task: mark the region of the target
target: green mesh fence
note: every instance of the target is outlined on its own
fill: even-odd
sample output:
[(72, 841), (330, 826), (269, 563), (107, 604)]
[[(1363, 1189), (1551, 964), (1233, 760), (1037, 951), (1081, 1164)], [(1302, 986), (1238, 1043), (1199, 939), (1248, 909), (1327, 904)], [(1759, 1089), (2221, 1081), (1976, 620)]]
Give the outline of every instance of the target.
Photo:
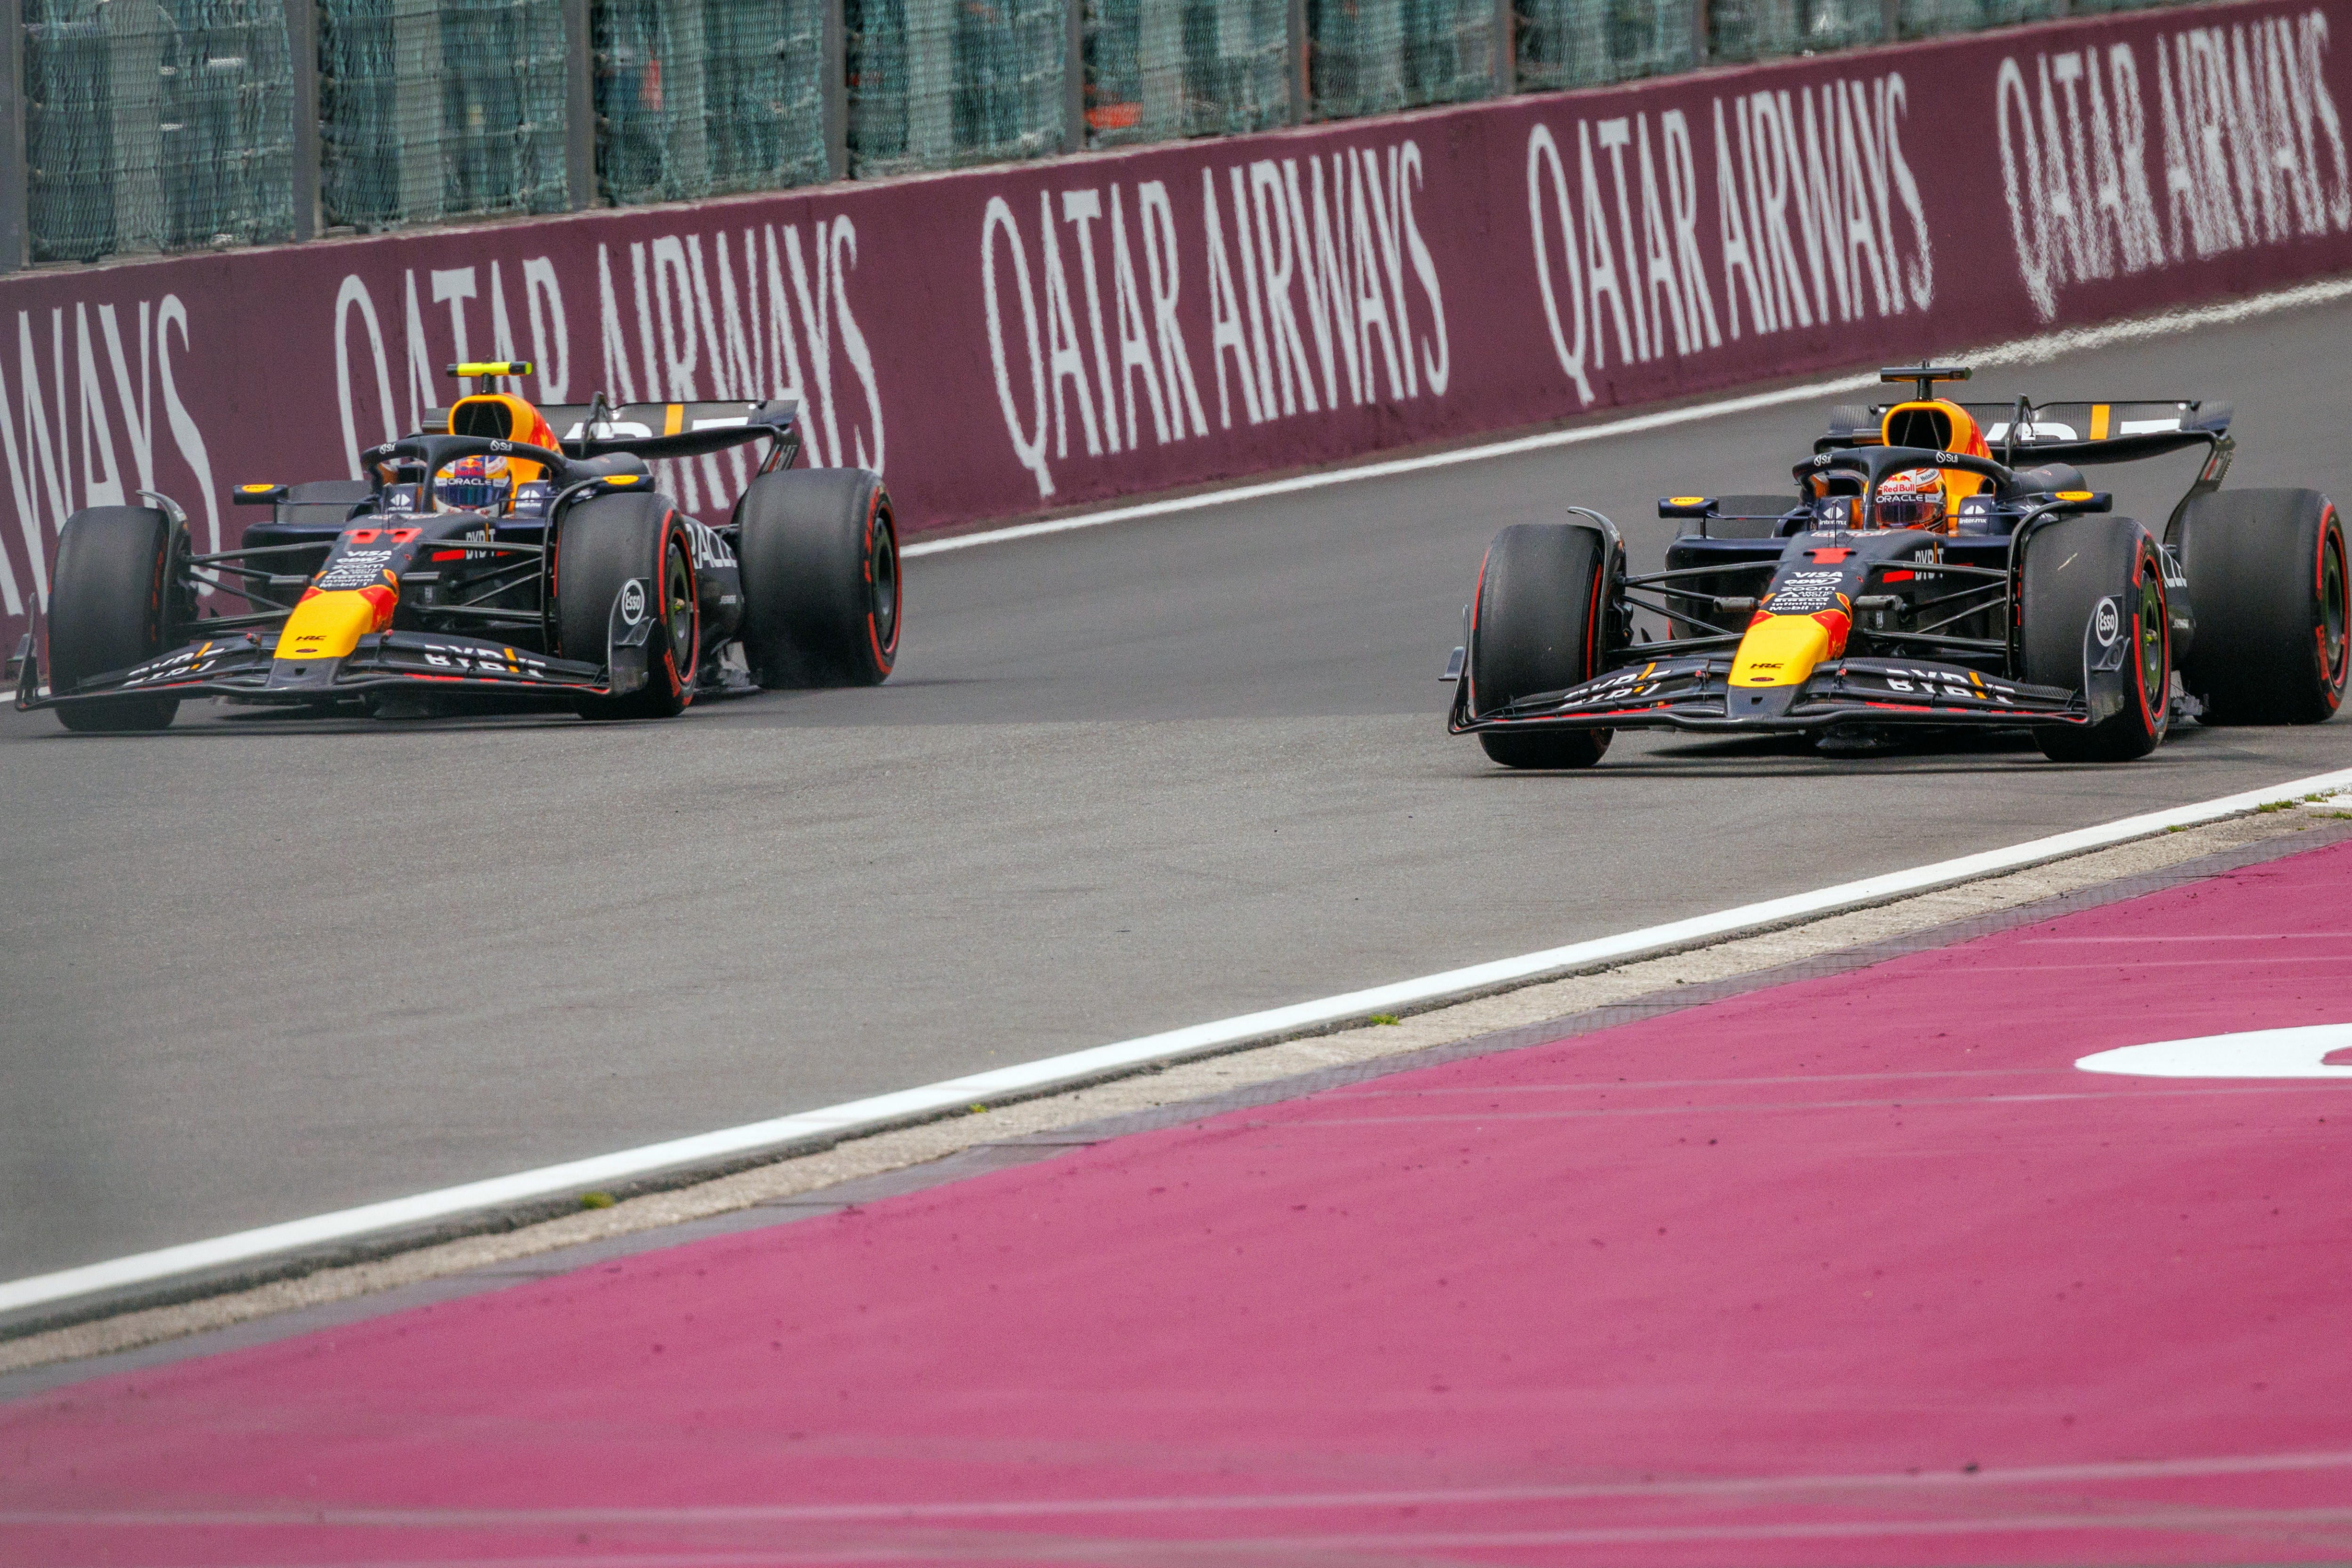
[(1260, 131), (1289, 121), (1291, 89), (1288, 79), (1287, 0), (1087, 0), (1085, 17), (1086, 116), (1089, 145), (1103, 146)]
[(1693, 0), (1518, 0), (1517, 79), (1521, 90), (1547, 90), (1606, 84), (1635, 78), (1689, 69), (1695, 63)]
[(687, 199), (790, 186), (823, 180), (827, 173), (824, 96), (824, 0), (599, 0), (594, 8), (598, 176), (604, 198), (620, 204)]
[(1834, 50), (1883, 40), (1885, 13), (1879, 0), (1710, 0), (1709, 19), (1711, 58), (1717, 62), (1735, 62)]
[(1068, 5), (1081, 0), (848, 0), (845, 7), (850, 151), (853, 174), (873, 175), (1031, 157), (1061, 150), (1066, 136)]
[(567, 205), (563, 7), (561, 0), (320, 0), (320, 86), (322, 129), (321, 203), (329, 224), (374, 230), (464, 216), (562, 211)]
[(1498, 7), (1491, 0), (1307, 0), (1312, 119), (1340, 119), (1488, 96), (1494, 91)]
[(1903, 38), (1916, 38), (2054, 18), (2077, 12), (2138, 8), (2127, 0), (2095, 0), (2086, 5), (2073, 0), (1899, 0), (1898, 30)]
[(23, 0), (28, 249), (37, 262), (283, 240), (292, 234), (291, 75), (284, 6), (274, 0)]

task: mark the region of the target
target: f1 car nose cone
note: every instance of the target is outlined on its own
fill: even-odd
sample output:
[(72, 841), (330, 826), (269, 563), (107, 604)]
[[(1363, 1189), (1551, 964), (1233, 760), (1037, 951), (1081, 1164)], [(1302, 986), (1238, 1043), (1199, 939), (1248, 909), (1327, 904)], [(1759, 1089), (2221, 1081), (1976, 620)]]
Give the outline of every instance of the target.
[[(2151, 1077), (2263, 1079), (2352, 1078), (2352, 1023), (2333, 1024), (2226, 1034), (2150, 1043), (2103, 1051), (2079, 1059), (2075, 1067), (2092, 1072)], [(2340, 1062), (2328, 1059), (2338, 1055), (2348, 1058)]]
[(1729, 679), (1732, 687), (1801, 687), (1820, 662), (1835, 657), (1843, 647), (1846, 616), (1835, 609), (1818, 613), (1775, 613), (1760, 616), (1748, 626), (1739, 646)]

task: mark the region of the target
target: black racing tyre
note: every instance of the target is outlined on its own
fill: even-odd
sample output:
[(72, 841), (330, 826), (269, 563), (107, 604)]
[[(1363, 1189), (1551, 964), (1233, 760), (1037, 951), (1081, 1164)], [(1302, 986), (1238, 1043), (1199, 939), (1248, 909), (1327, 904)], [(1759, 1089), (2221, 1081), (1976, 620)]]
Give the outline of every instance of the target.
[[(1510, 525), (1496, 535), (1481, 564), (1474, 604), (1466, 678), (1473, 716), (1489, 715), (1519, 698), (1564, 689), (1591, 678), (1603, 652), (1612, 543), (1598, 528), (1581, 524), (1542, 522)], [(1509, 768), (1590, 768), (1604, 755), (1612, 735), (1609, 731), (1479, 731), (1481, 745), (1491, 759)]]
[(2046, 756), (2061, 762), (2115, 762), (2144, 757), (2162, 742), (2170, 723), (2170, 628), (2162, 559), (2155, 542), (2137, 521), (2121, 517), (2077, 516), (2051, 524), (2028, 541), (2022, 575), (2022, 646), (2024, 679), (2034, 684), (2081, 691), (2086, 686), (2085, 639), (2105, 600), (2116, 601), (2115, 636), (2126, 639), (2123, 666), (2126, 700), (2120, 710), (2091, 727), (2038, 726), (2032, 735)]
[[(174, 527), (163, 511), (150, 508), (102, 507), (72, 514), (62, 531), (51, 584), (47, 632), (48, 678), (53, 693), (69, 692), (83, 678), (126, 669), (164, 652), (192, 611), (172, 571)], [(79, 731), (154, 731), (169, 726), (179, 700), (169, 697), (128, 697), (60, 706), (56, 711), (67, 728)]]
[(1781, 519), (1799, 504), (1792, 495), (1737, 494), (1715, 497), (1718, 512), (1724, 515), (1706, 521), (1706, 534), (1717, 538), (1770, 538), (1778, 535)]
[(2352, 661), (2352, 572), (2347, 572), (2346, 534), (2332, 502), (2315, 490), (2255, 489), (2198, 497), (2182, 517), (2177, 548), (2196, 623), (2195, 641), (2182, 663), (2184, 686), (2205, 704), (2201, 721), (2210, 724), (2303, 724), (2325, 721), (2341, 706)]
[(745, 599), (742, 636), (753, 677), (768, 689), (870, 686), (887, 680), (899, 648), (904, 601), (891, 503), (879, 476), (868, 469), (782, 470), (754, 479), (737, 505), (738, 554)]
[(667, 499), (656, 493), (625, 494), (604, 493), (571, 507), (557, 524), (557, 553), (551, 570), (559, 656), (602, 665), (608, 658), (611, 614), (625, 583), (638, 578), (655, 584), (654, 623), (647, 647), (650, 679), (645, 688), (623, 697), (582, 700), (575, 705), (583, 717), (596, 719), (664, 718), (677, 715), (692, 700), (700, 637), (692, 545), (683, 522)]

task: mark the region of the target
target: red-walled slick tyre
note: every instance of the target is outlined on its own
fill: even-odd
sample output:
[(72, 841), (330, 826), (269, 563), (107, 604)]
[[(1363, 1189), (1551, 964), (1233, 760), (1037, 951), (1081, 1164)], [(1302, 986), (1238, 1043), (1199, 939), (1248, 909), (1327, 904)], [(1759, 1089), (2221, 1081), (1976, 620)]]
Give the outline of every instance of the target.
[(747, 489), (734, 513), (745, 605), (742, 635), (753, 677), (769, 689), (873, 686), (887, 680), (900, 645), (903, 603), (898, 543), (890, 501), (880, 477), (868, 469), (788, 469), (759, 477)]
[(557, 555), (552, 569), (559, 655), (601, 665), (608, 657), (612, 611), (624, 584), (635, 578), (653, 585), (654, 625), (647, 642), (648, 683), (637, 691), (619, 697), (583, 699), (576, 706), (583, 717), (596, 719), (667, 718), (680, 713), (692, 700), (700, 637), (692, 543), (683, 522), (667, 500), (657, 494), (605, 494), (577, 504), (564, 514), (557, 528)]

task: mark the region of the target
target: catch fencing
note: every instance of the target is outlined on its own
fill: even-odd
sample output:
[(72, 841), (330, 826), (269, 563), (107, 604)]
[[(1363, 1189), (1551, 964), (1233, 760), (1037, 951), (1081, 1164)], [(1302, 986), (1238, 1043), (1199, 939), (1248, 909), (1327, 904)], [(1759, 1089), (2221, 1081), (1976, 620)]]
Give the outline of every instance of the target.
[(554, 0), (322, 0), (317, 12), (322, 219), (328, 226), (369, 232), (469, 216), (562, 211), (567, 205), (562, 5)]
[(20, 43), (24, 201), (30, 214), (29, 258), (35, 261), (89, 261), (123, 252), (170, 251), (286, 239), (293, 233), (294, 104), (285, 11), (278, 0), (22, 0)]
[(0, 116), (0, 268), (226, 247), (483, 218), (686, 201), (1268, 129), (1637, 79), (2133, 7), (2147, 0), (0, 0), (0, 71), (20, 107)]

